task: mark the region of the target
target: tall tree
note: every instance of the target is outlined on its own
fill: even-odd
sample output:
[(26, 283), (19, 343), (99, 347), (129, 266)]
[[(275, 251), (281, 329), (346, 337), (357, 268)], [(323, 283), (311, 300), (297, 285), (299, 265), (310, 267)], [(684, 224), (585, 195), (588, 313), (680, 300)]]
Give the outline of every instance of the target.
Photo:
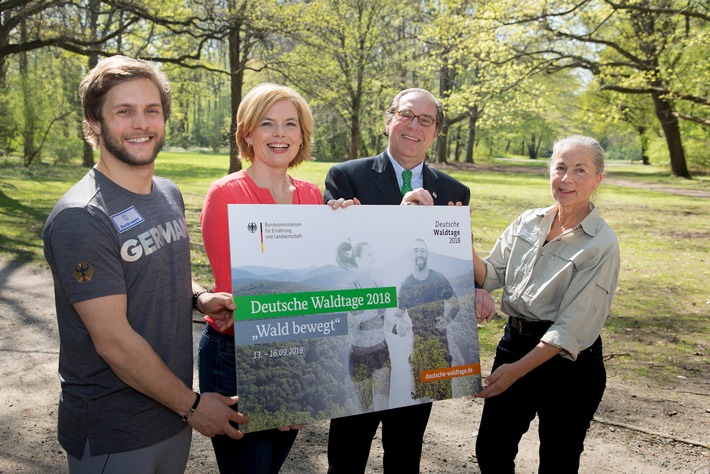
[[(349, 132), (348, 159), (360, 157), (363, 145), (362, 120), (368, 113), (369, 105), (381, 103), (380, 94), (387, 87), (391, 71), (395, 70), (397, 38), (402, 24), (413, 11), (406, 3), (398, 0), (314, 0), (303, 4), (301, 14), (298, 20), (303, 27), (297, 36), (299, 43), (284, 59), (285, 63), (280, 69), (287, 81), (293, 84), (316, 104), (327, 106), (336, 112)], [(381, 131), (382, 109), (372, 113)]]
[[(100, 7), (104, 2), (97, 0), (29, 0), (0, 2), (0, 88), (5, 89), (8, 62), (13, 56), (18, 55), (18, 62), (23, 83), (23, 91), (27, 92), (33, 85), (25, 80), (28, 69), (28, 54), (44, 49), (55, 48), (89, 56), (89, 66), (95, 65), (99, 54), (104, 45), (118, 38), (140, 19), (136, 15), (118, 15), (116, 8), (110, 6)], [(35, 133), (38, 124), (34, 112), (34, 98), (25, 95), (23, 111), (25, 119), (23, 136), (25, 164), (30, 164), (40, 149), (35, 144)], [(93, 166), (93, 153), (89, 145), (85, 145), (83, 160), (85, 166)], [(104, 27), (100, 32), (97, 26), (101, 15), (104, 20)], [(64, 117), (71, 112), (64, 112)]]
[[(520, 50), (521, 54), (542, 56), (552, 61), (552, 68), (581, 68), (591, 71), (600, 81), (601, 89), (628, 94), (646, 94), (653, 100), (656, 117), (664, 133), (671, 163), (671, 173), (675, 176), (690, 178), (678, 120), (684, 119), (709, 127), (708, 110), (710, 103), (706, 79), (710, 64), (706, 53), (710, 44), (707, 8), (702, 2), (675, 0), (577, 0), (543, 4), (508, 4), (506, 23), (518, 25), (548, 39), (547, 46), (534, 50)], [(687, 61), (690, 54), (699, 62)], [(699, 49), (706, 52), (702, 55), (698, 54)]]
[[(472, 162), (477, 127), (490, 107), (499, 111), (527, 110), (534, 109), (537, 101), (535, 96), (529, 97), (522, 87), (529, 78), (541, 70), (544, 65), (540, 60), (520, 57), (510, 48), (509, 43), (523, 44), (531, 40), (519, 35), (515, 36), (504, 30), (491, 14), (489, 2), (454, 0), (444, 0), (430, 4), (427, 14), (429, 18), (422, 28), (422, 38), (430, 53), (423, 59), (429, 70), (435, 71), (439, 78), (439, 94), (445, 105), (447, 120), (437, 143), (438, 162), (446, 162), (448, 157), (447, 135), (449, 127), (460, 122), (466, 122), (468, 128), (465, 157), (465, 162)], [(506, 106), (496, 106), (502, 103)]]
[[(230, 150), (230, 160), (229, 173), (241, 170), (241, 163), (238, 158), (238, 147), (236, 141), (236, 131), (237, 127), (236, 114), (242, 98), (242, 90), (244, 83), (244, 74), (247, 69), (259, 70), (263, 66), (253, 59), (254, 50), (261, 44), (268, 43), (270, 37), (276, 29), (275, 25), (281, 24), (276, 17), (276, 4), (260, 1), (248, 1), (228, 0), (227, 11), (227, 40), (229, 52), (229, 70), (231, 97), (231, 116), (229, 136)], [(248, 67), (253, 60), (254, 66)]]
[[(91, 38), (85, 35), (77, 20), (87, 17), (86, 11), (96, 7), (95, 2), (84, 0), (14, 0), (0, 2), (0, 84), (4, 83), (7, 61), (11, 55), (49, 47), (56, 47), (81, 54), (87, 54), (89, 51), (99, 49), (102, 45), (126, 32), (140, 18), (133, 15), (127, 15), (119, 22), (114, 22), (110, 31), (100, 38)], [(21, 36), (19, 26), (24, 22), (28, 27), (27, 35)]]
[[(654, 115), (654, 105), (650, 95), (630, 94), (624, 94), (612, 91), (600, 91), (598, 81), (593, 80), (581, 98), (580, 120), (589, 124), (595, 135), (604, 137), (608, 140), (619, 140), (614, 149), (622, 152), (620, 157), (634, 161), (640, 161), (645, 165), (650, 165), (649, 149), (651, 140), (654, 135), (661, 136), (660, 126)], [(629, 150), (632, 142), (635, 150)], [(639, 146), (636, 148), (636, 140)]]
[[(231, 113), (229, 135), (230, 155), (229, 170), (230, 174), (241, 169), (235, 137), (236, 129), (236, 113), (241, 102), (246, 73), (250, 71), (257, 72), (268, 67), (266, 52), (278, 47), (278, 38), (289, 35), (292, 28), (296, 27), (289, 19), (292, 8), (278, 0), (201, 0), (189, 3), (189, 8), (185, 12), (180, 25), (194, 25), (199, 33), (191, 33), (189, 28), (170, 24), (170, 31), (192, 37), (191, 43), (197, 48), (198, 53), (191, 55), (189, 64), (185, 62), (185, 57), (176, 56), (175, 60), (164, 57), (156, 57), (155, 60), (173, 62), (191, 67), (200, 67), (227, 75), (229, 82)], [(216, 50), (226, 51), (226, 58), (209, 55)], [(160, 12), (151, 17), (154, 21), (160, 17)], [(217, 48), (214, 43), (222, 43), (225, 48)]]
[[(30, 77), (30, 68), (27, 50), (19, 53), (19, 68), (20, 78), (23, 100), (24, 122), (23, 142), (24, 148), (23, 154), (25, 164), (28, 165), (32, 160), (36, 153), (35, 146), (35, 136), (37, 128), (37, 111), (33, 89), (34, 82)], [(21, 41), (26, 41), (27, 37), (27, 28), (26, 19), (23, 19), (19, 25)]]
[[(87, 13), (87, 26), (89, 38), (94, 41), (100, 37), (99, 32), (99, 24), (98, 26), (100, 0), (89, 0), (89, 7)], [(93, 146), (83, 139), (83, 126), (80, 126), (78, 132), (82, 140), (83, 145), (82, 164), (83, 166), (89, 168), (94, 166), (94, 153)], [(89, 71), (98, 64), (98, 54), (95, 52), (89, 52), (87, 59), (87, 65)]]

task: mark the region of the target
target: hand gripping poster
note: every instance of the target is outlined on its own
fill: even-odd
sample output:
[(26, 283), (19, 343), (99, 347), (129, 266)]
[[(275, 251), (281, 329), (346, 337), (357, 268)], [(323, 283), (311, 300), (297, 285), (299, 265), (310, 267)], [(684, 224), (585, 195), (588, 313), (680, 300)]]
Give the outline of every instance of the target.
[(240, 412), (252, 418), (241, 430), (255, 431), (470, 395), (481, 390), (469, 208), (450, 206), (354, 206), (333, 211), (329, 206), (253, 205), (229, 205), (229, 229), (234, 302), (235, 355)]

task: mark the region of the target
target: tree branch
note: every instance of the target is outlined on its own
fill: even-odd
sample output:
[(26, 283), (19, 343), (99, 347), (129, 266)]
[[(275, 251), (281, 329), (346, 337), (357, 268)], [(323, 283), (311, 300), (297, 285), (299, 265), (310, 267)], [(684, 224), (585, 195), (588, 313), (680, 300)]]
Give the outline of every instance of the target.
[(679, 9), (663, 8), (655, 8), (651, 6), (651, 3), (617, 3), (607, 0), (606, 3), (616, 10), (626, 10), (637, 11), (645, 13), (675, 15), (679, 15), (687, 17), (700, 19), (706, 22), (710, 21), (710, 16), (694, 10), (690, 6), (691, 5), (697, 2), (688, 2), (690, 5), (686, 8)]
[(706, 119), (689, 115), (679, 112), (677, 112), (677, 111), (672, 114), (679, 118), (697, 123), (705, 127), (710, 127), (710, 119)]

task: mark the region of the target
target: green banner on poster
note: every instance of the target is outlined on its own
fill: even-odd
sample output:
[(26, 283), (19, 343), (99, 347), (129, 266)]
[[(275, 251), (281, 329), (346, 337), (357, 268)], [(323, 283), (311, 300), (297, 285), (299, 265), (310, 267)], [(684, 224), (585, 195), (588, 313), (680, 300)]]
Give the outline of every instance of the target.
[(350, 289), (340, 290), (292, 293), (233, 296), (236, 307), (234, 314), (235, 321), (245, 321), (259, 319), (284, 317), (354, 311), (360, 311), (376, 309), (393, 308), (397, 306), (396, 287)]

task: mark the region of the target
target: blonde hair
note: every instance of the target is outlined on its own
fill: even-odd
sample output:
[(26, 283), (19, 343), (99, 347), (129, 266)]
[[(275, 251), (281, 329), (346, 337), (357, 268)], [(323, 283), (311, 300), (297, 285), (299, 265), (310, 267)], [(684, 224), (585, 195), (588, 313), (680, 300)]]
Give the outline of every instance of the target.
[(289, 87), (272, 83), (263, 83), (253, 88), (246, 94), (241, 102), (237, 112), (237, 123), (236, 140), (239, 150), (239, 159), (251, 163), (254, 158), (254, 152), (245, 139), (259, 124), (267, 112), (275, 103), (285, 100), (290, 100), (296, 108), (301, 129), (302, 145), (294, 159), (289, 164), (289, 168), (297, 165), (306, 160), (311, 160), (312, 146), (312, 137), (314, 122), (310, 108), (306, 102), (296, 91)]

